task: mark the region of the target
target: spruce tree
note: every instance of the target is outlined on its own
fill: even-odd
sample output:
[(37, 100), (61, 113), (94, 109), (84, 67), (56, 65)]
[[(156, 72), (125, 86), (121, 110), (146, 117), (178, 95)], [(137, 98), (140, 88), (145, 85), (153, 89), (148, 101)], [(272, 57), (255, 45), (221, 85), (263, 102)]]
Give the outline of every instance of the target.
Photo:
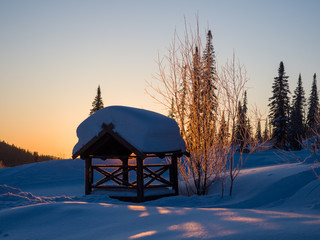
[(218, 142), (223, 145), (226, 143), (227, 143), (228, 139), (229, 136), (228, 131), (227, 123), (225, 119), (225, 115), (224, 111), (223, 111), (220, 123), (220, 126), (218, 136)]
[(308, 103), (309, 107), (308, 106), (307, 124), (308, 130), (317, 130), (315, 129), (319, 119), (319, 99), (318, 95), (316, 78), (316, 74), (314, 74), (313, 79), (312, 87)]
[(239, 144), (239, 150), (242, 152), (246, 146), (245, 147), (245, 142), (248, 141), (248, 140), (250, 136), (250, 132), (251, 128), (250, 123), (247, 116), (247, 94), (245, 90), (244, 97), (242, 105), (240, 101), (239, 101), (238, 105), (237, 120), (235, 132), (235, 135), (237, 140), (237, 144)]
[[(216, 135), (216, 130), (215, 128), (216, 124), (215, 120), (216, 118), (215, 114), (217, 106), (217, 98), (215, 93), (216, 87), (217, 76), (216, 71), (214, 50), (212, 40), (212, 35), (209, 29), (207, 36), (206, 46), (202, 54), (197, 46), (195, 47), (193, 55), (192, 64), (192, 70), (190, 76), (192, 84), (191, 92), (192, 98), (190, 106), (191, 106), (192, 110), (190, 113), (190, 119), (192, 124), (200, 126), (201, 130), (198, 135), (202, 135), (202, 133), (206, 133), (207, 135), (214, 136)], [(185, 101), (185, 96), (186, 88), (185, 90), (185, 69), (183, 69), (182, 74), (182, 83), (181, 81), (182, 88), (180, 89), (181, 95), (181, 100)], [(187, 131), (191, 131), (191, 126), (189, 126)]]
[(269, 130), (268, 132), (268, 127), (269, 123), (268, 125), (268, 119), (266, 118), (265, 124), (265, 128), (263, 136), (264, 141), (267, 141), (269, 138), (269, 133), (268, 135)]
[(290, 128), (289, 132), (290, 146), (292, 150), (300, 150), (302, 149), (301, 142), (302, 136), (303, 138), (305, 133), (304, 120), (304, 108), (306, 100), (305, 99), (305, 93), (302, 84), (301, 74), (299, 74), (298, 83), (298, 84), (294, 92), (291, 109), (290, 118)]
[(262, 142), (262, 136), (261, 123), (260, 118), (258, 121), (256, 133), (255, 137), (258, 142)]
[(202, 131), (206, 131), (208, 134), (213, 136), (216, 135), (216, 131), (215, 127), (216, 123), (216, 118), (215, 113), (217, 106), (217, 99), (215, 91), (216, 89), (216, 73), (215, 58), (211, 31), (209, 30), (207, 34), (206, 42), (206, 46), (203, 52), (202, 58), (201, 89), (201, 101), (202, 101), (201, 105), (203, 106), (201, 110), (204, 118), (202, 119), (207, 122), (203, 124), (207, 127)]
[(185, 98), (183, 91), (190, 91), (190, 97), (187, 104), (189, 111), (186, 113), (190, 116), (188, 118), (186, 135), (188, 149), (194, 153), (191, 157), (191, 161), (193, 165), (193, 173), (197, 194), (201, 195), (205, 193), (207, 181), (207, 176), (203, 177), (203, 172), (207, 172), (210, 159), (209, 153), (216, 136), (216, 128), (215, 115), (216, 107), (215, 84), (216, 78), (214, 57), (214, 53), (212, 45), (212, 37), (211, 32), (208, 32), (207, 39), (207, 44), (206, 48), (203, 52), (199, 46), (195, 46), (193, 51), (192, 65), (189, 65), (189, 72), (186, 76), (191, 84), (190, 88), (183, 90), (185, 71), (183, 68), (181, 72), (182, 80), (181, 99)]
[(101, 93), (100, 84), (97, 89), (97, 94), (92, 104), (92, 109), (90, 111), (90, 115), (94, 114), (94, 113), (103, 108), (104, 108), (103, 99), (102, 101)]
[(215, 54), (212, 41), (212, 35), (210, 29), (207, 34), (207, 38), (206, 47), (203, 54), (203, 65), (204, 63), (203, 75), (204, 87), (202, 91), (204, 92), (206, 96), (204, 100), (209, 102), (209, 106), (210, 104), (211, 106), (212, 121), (214, 118), (214, 112), (216, 108), (217, 102), (217, 98), (215, 93), (216, 87), (216, 71), (215, 58)]
[(243, 113), (245, 117), (246, 119), (247, 117), (247, 113), (248, 109), (247, 104), (248, 104), (247, 95), (247, 91), (245, 91), (244, 94), (243, 104), (242, 107)]
[(289, 111), (290, 107), (289, 98), (289, 93), (290, 93), (288, 81), (288, 76), (286, 76), (283, 62), (281, 60), (278, 72), (278, 76), (274, 78), (274, 82), (272, 88), (273, 88), (272, 92), (273, 94), (271, 98), (269, 98), (270, 104), (269, 102), (270, 111), (269, 115), (273, 129), (272, 137), (275, 141), (274, 147), (284, 149), (287, 147), (288, 141), (288, 135)]
[(236, 144), (238, 144), (240, 148), (242, 148), (242, 144), (241, 144), (243, 136), (243, 129), (242, 127), (244, 123), (243, 122), (243, 114), (241, 102), (239, 100), (238, 105), (236, 120), (236, 123), (234, 131), (235, 136)]
[(176, 113), (174, 106), (174, 99), (172, 98), (171, 102), (171, 106), (169, 112), (168, 113), (168, 117), (173, 118), (171, 119), (175, 119), (175, 111)]
[(247, 118), (247, 124), (246, 133), (246, 137), (245, 141), (249, 141), (252, 142), (253, 140), (253, 134), (251, 125), (250, 120), (251, 119)]

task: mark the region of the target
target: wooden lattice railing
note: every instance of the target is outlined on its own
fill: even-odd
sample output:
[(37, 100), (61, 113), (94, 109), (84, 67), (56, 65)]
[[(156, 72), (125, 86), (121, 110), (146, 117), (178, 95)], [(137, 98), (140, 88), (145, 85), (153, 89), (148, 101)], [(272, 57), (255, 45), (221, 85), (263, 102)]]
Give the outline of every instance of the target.
[[(136, 157), (136, 165), (128, 164), (128, 158), (120, 158), (122, 165), (108, 164), (92, 164), (92, 157), (85, 158), (85, 193), (90, 194), (93, 188), (110, 188), (131, 189), (135, 191), (137, 195), (136, 199), (139, 203), (145, 200), (144, 193), (145, 189), (158, 188), (172, 188), (166, 190), (173, 190), (169, 195), (178, 195), (178, 178), (177, 159), (177, 155), (171, 155), (171, 162), (167, 164), (144, 164), (142, 158)], [(98, 181), (94, 173), (98, 173), (102, 175), (102, 177)], [(94, 180), (97, 180), (95, 183)]]
[[(129, 165), (125, 166), (121, 165), (91, 165), (92, 173), (95, 171), (101, 174), (104, 177), (94, 183), (92, 182), (92, 187), (95, 188), (121, 187), (124, 188), (137, 188), (137, 181), (136, 179), (130, 182), (129, 177), (129, 172), (135, 172), (136, 174), (137, 169), (137, 165)], [(143, 166), (143, 180), (147, 182), (144, 183), (144, 188), (167, 187), (173, 187), (174, 185), (170, 178), (166, 179), (163, 175), (169, 171), (171, 171), (171, 164), (148, 164)], [(115, 183), (114, 185), (108, 184), (110, 182)], [(152, 184), (156, 182), (159, 184)], [(107, 169), (113, 169), (110, 171)], [(92, 178), (93, 181), (93, 175)]]

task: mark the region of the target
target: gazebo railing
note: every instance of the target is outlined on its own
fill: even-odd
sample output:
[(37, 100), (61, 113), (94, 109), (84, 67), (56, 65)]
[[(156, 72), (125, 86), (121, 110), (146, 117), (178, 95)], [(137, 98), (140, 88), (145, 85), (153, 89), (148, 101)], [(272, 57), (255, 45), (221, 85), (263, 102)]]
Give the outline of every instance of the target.
[[(138, 202), (143, 202), (145, 198), (144, 194), (145, 190), (156, 188), (165, 188), (160, 191), (165, 190), (166, 194), (161, 194), (161, 196), (178, 195), (178, 178), (177, 159), (177, 155), (172, 155), (170, 163), (156, 164), (144, 164), (144, 159), (137, 157), (135, 164), (128, 164), (128, 158), (121, 158), (122, 164), (92, 164), (92, 158), (90, 157), (85, 158), (85, 193), (90, 194), (93, 189), (103, 188), (108, 189), (125, 189), (134, 190), (137, 196), (136, 198)], [(97, 179), (98, 176), (93, 173), (99, 173), (101, 178)], [(154, 191), (155, 196), (158, 195)]]
[[(100, 164), (98, 165), (92, 165), (92, 188), (112, 188), (116, 187), (127, 188), (137, 188), (137, 181), (136, 177), (133, 181), (130, 181), (129, 176), (130, 171), (136, 173), (137, 169), (137, 165), (126, 165), (128, 166), (120, 165), (105, 165)], [(144, 164), (143, 167), (143, 172), (144, 188), (170, 187), (174, 187), (174, 183), (170, 177), (170, 173), (172, 166), (171, 164)], [(100, 173), (103, 177), (99, 180), (95, 182), (93, 180), (94, 171)], [(162, 175), (168, 173), (169, 179)], [(108, 169), (113, 169), (113, 171), (108, 171)], [(109, 184), (112, 181), (113, 185)], [(153, 183), (157, 182), (157, 184)]]
[[(131, 171), (135, 171), (137, 167), (133, 166), (128, 166), (124, 167), (121, 165), (93, 165), (92, 168), (92, 172), (96, 171), (105, 177), (96, 182), (91, 186), (94, 188), (103, 187), (102, 183), (103, 184), (108, 183), (106, 182), (112, 181), (117, 184), (129, 187), (135, 187), (134, 184), (130, 183), (128, 178), (127, 180), (125, 176)], [(115, 168), (115, 170), (111, 172), (105, 170), (105, 168), (107, 168), (111, 169)]]

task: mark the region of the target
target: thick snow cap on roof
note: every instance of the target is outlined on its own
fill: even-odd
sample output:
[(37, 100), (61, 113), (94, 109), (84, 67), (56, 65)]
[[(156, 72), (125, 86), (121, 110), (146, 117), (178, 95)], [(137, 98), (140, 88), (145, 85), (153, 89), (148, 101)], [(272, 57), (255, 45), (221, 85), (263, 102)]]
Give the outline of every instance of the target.
[(176, 122), (172, 119), (158, 113), (142, 109), (122, 106), (110, 106), (98, 111), (89, 117), (80, 124), (77, 129), (78, 142), (73, 149), (73, 155), (78, 151), (94, 137), (98, 135), (103, 130), (101, 125), (113, 123), (114, 127), (113, 131), (116, 132), (138, 150), (145, 153), (168, 152), (178, 151), (185, 152), (186, 150), (185, 143), (180, 134), (180, 130)]

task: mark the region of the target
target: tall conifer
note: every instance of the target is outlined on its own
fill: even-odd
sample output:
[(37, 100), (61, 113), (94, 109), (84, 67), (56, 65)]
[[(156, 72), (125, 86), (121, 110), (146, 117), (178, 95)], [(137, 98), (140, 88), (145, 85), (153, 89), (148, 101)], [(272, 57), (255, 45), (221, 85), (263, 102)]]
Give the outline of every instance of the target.
[(207, 34), (206, 42), (206, 46), (203, 52), (202, 61), (203, 68), (202, 77), (201, 82), (202, 80), (202, 85), (201, 89), (202, 99), (205, 103), (202, 103), (203, 106), (206, 106), (206, 109), (202, 108), (202, 112), (205, 118), (207, 128), (202, 130), (207, 132), (211, 135), (216, 135), (216, 131), (215, 127), (216, 123), (215, 119), (216, 119), (215, 113), (217, 106), (217, 99), (215, 91), (216, 89), (216, 73), (215, 56), (212, 39), (212, 34), (210, 29)]
[(316, 125), (319, 119), (319, 100), (317, 88), (316, 74), (314, 74), (313, 79), (312, 87), (308, 103), (309, 107), (308, 106), (307, 125), (309, 130), (316, 130)]
[(301, 145), (301, 140), (304, 135), (305, 131), (304, 122), (304, 108), (306, 100), (305, 99), (305, 93), (302, 84), (301, 74), (299, 74), (298, 83), (298, 84), (294, 92), (291, 109), (290, 118), (290, 128), (289, 132), (290, 140), (290, 145), (291, 149), (296, 150), (301, 150), (302, 146)]
[(263, 138), (266, 142), (269, 138), (269, 133), (267, 132), (269, 132), (268, 128), (269, 124), (268, 125), (268, 120), (266, 117), (265, 125), (265, 129), (263, 134)]
[(171, 106), (168, 113), (168, 117), (173, 118), (171, 119), (175, 119), (175, 111), (176, 113), (175, 108), (174, 99), (172, 98), (171, 102)]
[(235, 134), (237, 141), (237, 142), (239, 145), (239, 150), (242, 152), (246, 146), (245, 147), (245, 142), (247, 141), (250, 136), (251, 132), (251, 128), (249, 120), (247, 116), (247, 94), (245, 90), (244, 94), (243, 103), (239, 102), (238, 105), (237, 121), (236, 125)]
[(269, 98), (270, 104), (269, 102), (270, 111), (269, 115), (273, 129), (273, 133), (272, 137), (275, 141), (275, 147), (283, 149), (287, 147), (288, 139), (288, 134), (289, 112), (290, 107), (289, 98), (289, 93), (290, 93), (288, 81), (288, 76), (286, 76), (283, 62), (281, 60), (278, 72), (278, 76), (274, 78), (274, 82), (272, 88), (273, 88), (272, 92), (273, 94), (271, 98)]
[(219, 143), (223, 145), (223, 144), (227, 143), (229, 135), (228, 134), (228, 130), (227, 123), (225, 119), (225, 115), (224, 111), (223, 111), (220, 123), (220, 126), (218, 134), (218, 139)]
[[(209, 30), (207, 34), (207, 38), (206, 47), (203, 54), (203, 62), (204, 66), (203, 73), (204, 88), (203, 90), (206, 94), (206, 101), (210, 101), (209, 102), (212, 107), (212, 115), (215, 115), (214, 114), (215, 108), (216, 110), (217, 101), (215, 92), (216, 88), (216, 73), (215, 56), (214, 47), (213, 49), (212, 34), (210, 30)], [(212, 117), (214, 120), (213, 116)]]
[(97, 94), (92, 104), (92, 109), (90, 111), (90, 115), (94, 114), (94, 113), (103, 108), (104, 108), (103, 99), (102, 101), (101, 93), (100, 84), (97, 89)]
[(262, 142), (262, 136), (261, 123), (260, 118), (258, 121), (256, 133), (255, 137), (258, 142)]

